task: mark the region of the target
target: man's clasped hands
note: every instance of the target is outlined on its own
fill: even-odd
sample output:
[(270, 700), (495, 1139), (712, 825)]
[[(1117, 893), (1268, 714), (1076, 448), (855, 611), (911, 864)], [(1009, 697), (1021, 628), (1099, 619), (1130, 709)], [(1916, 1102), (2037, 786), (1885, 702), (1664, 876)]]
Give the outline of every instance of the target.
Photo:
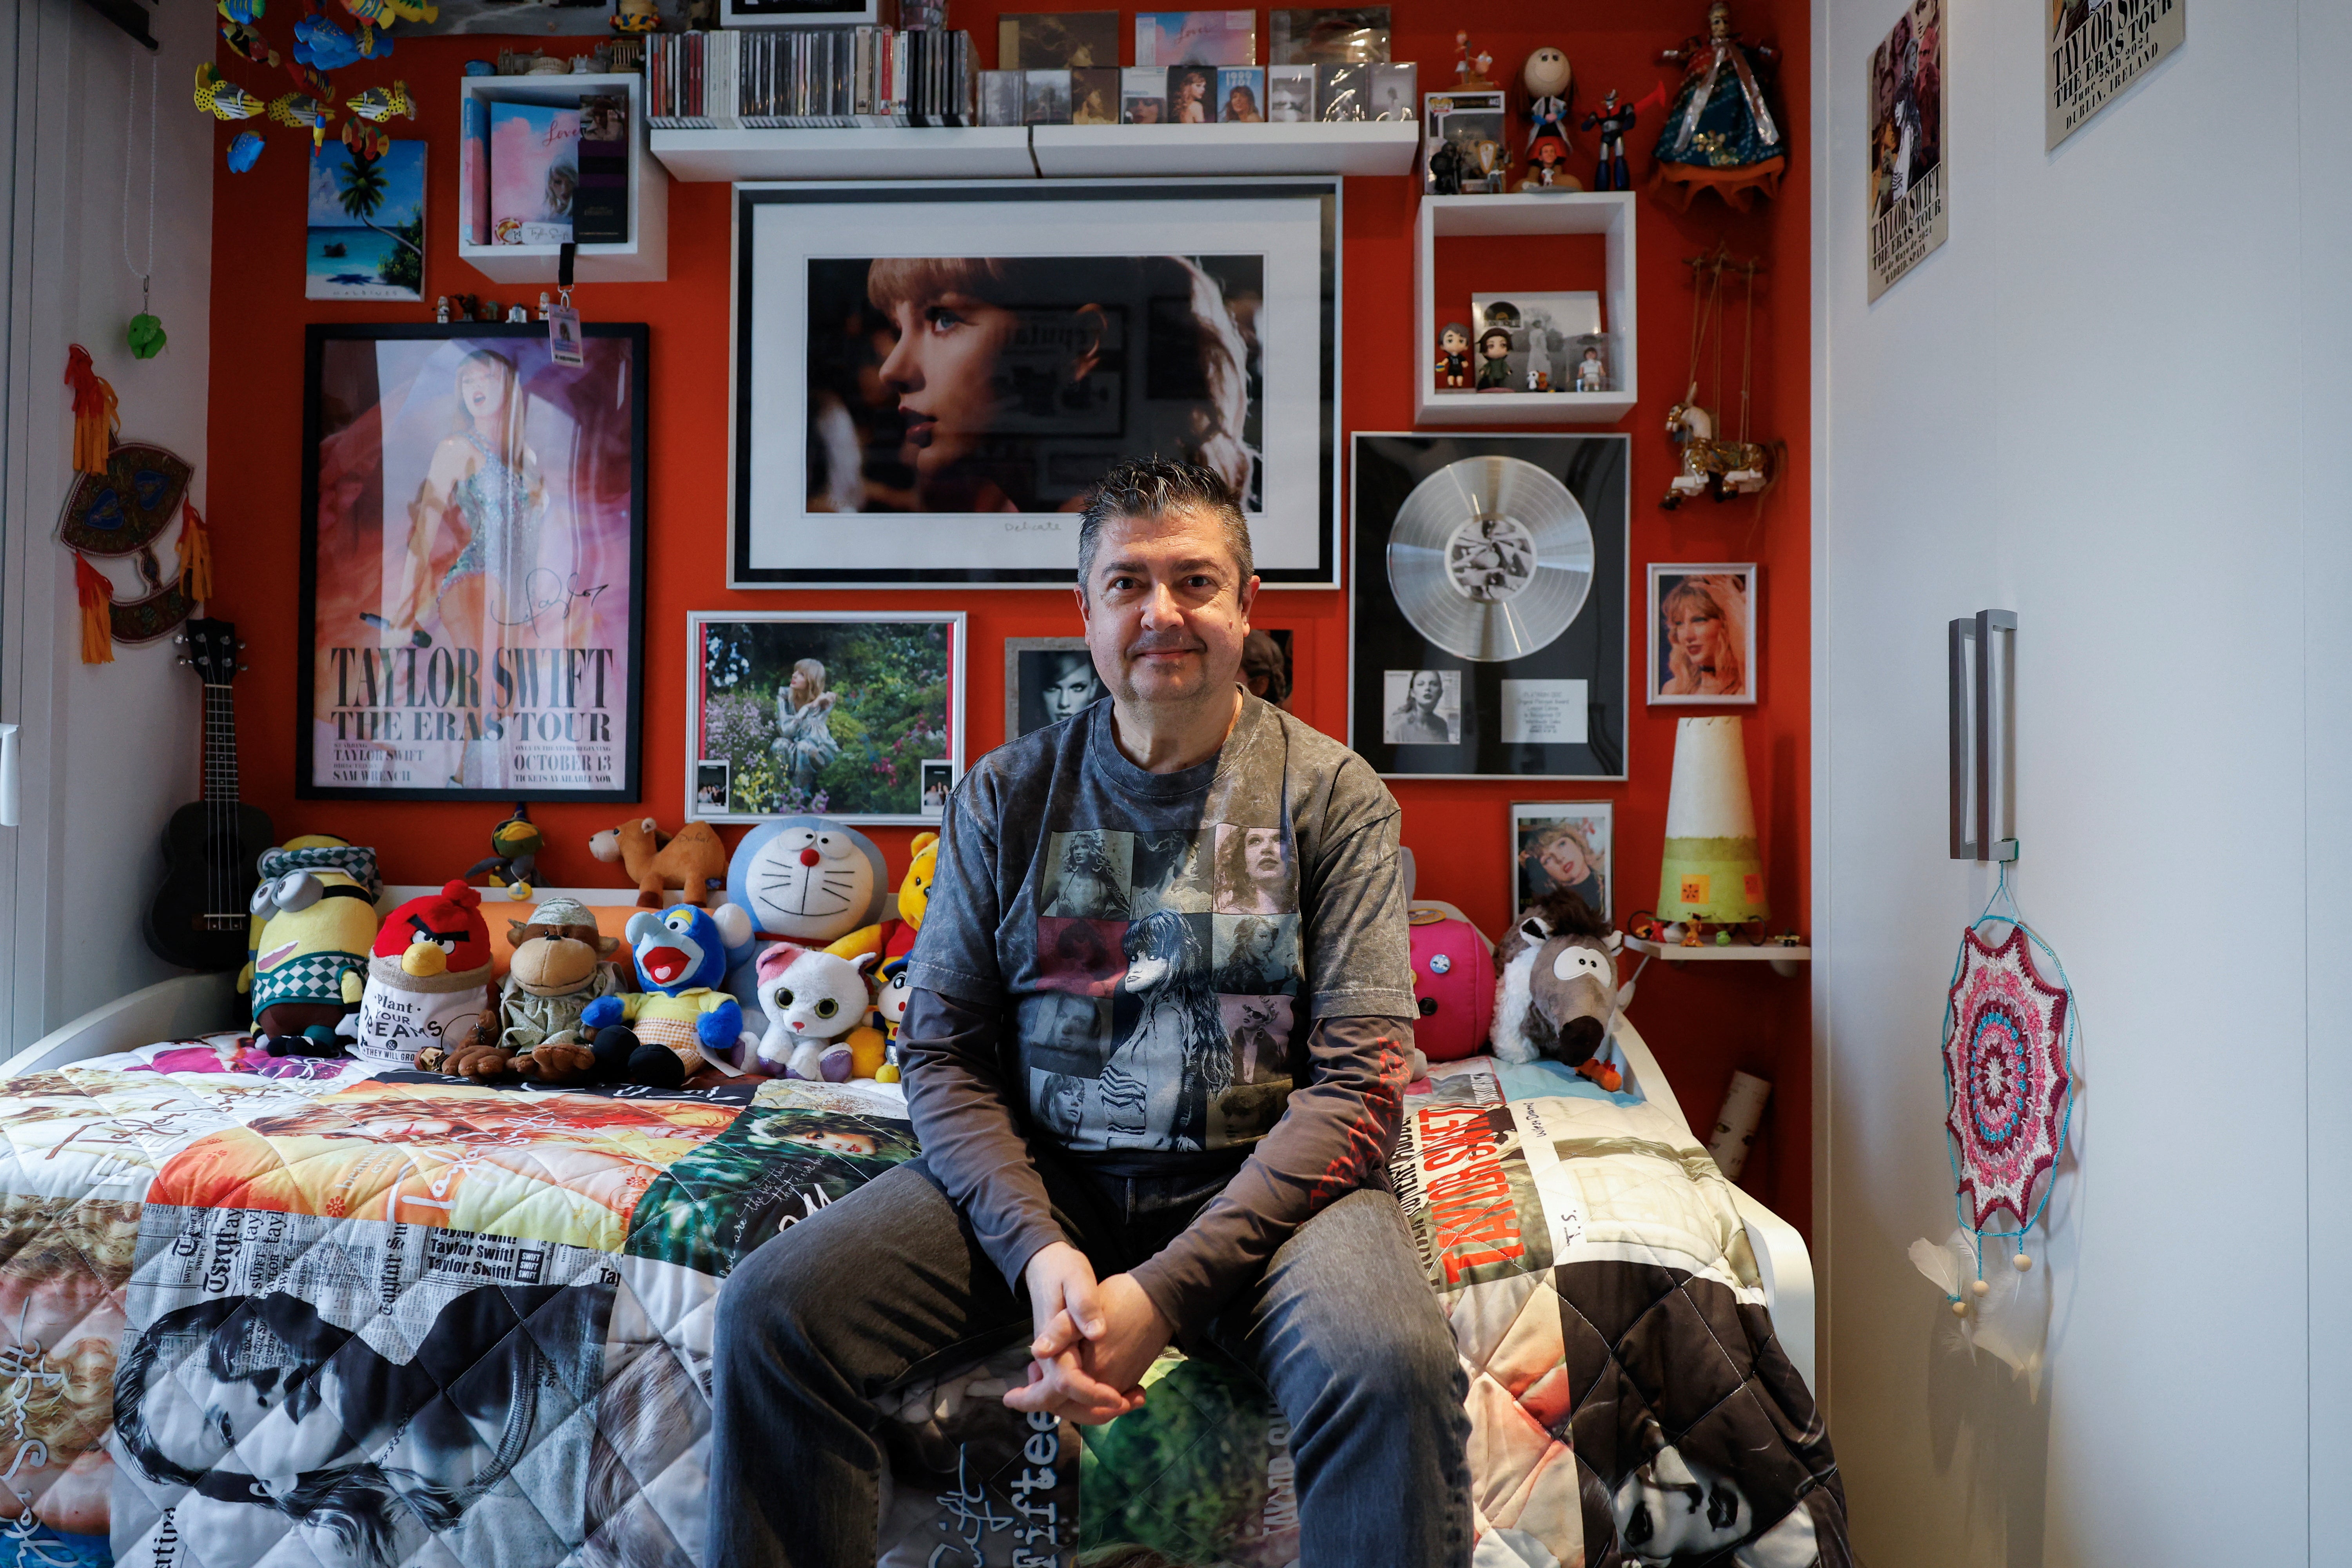
[(1034, 1334), (1027, 1384), (1006, 1393), (1003, 1404), (1020, 1411), (1056, 1415), (1084, 1425), (1101, 1425), (1143, 1405), (1141, 1376), (1175, 1331), (1130, 1275), (1121, 1273), (1098, 1281), (1087, 1256), (1068, 1242), (1055, 1242), (1036, 1251), (1024, 1268), (1024, 1278), (1033, 1306)]

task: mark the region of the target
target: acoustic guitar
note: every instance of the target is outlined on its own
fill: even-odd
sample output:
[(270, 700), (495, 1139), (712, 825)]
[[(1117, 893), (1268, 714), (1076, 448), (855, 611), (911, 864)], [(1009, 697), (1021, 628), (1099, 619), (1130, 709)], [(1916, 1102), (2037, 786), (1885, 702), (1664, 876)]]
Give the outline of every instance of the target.
[(194, 667), (203, 685), (202, 798), (180, 807), (169, 820), (163, 845), (167, 868), (164, 881), (146, 913), (144, 935), (152, 951), (171, 963), (200, 971), (237, 970), (247, 958), (251, 897), (258, 881), (257, 857), (275, 841), (268, 816), (240, 802), (232, 683), (238, 668), (235, 628), (228, 621), (191, 619), (179, 640), (189, 649), (180, 662)]

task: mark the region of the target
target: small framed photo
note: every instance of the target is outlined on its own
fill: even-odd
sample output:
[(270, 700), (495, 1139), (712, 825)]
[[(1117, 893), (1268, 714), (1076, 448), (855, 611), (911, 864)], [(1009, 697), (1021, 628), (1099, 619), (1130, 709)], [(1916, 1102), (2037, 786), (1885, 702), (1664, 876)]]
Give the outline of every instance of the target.
[(1461, 672), (1457, 669), (1390, 669), (1383, 672), (1384, 701), (1381, 734), (1384, 742), (1393, 745), (1458, 746), (1462, 736)]
[(1222, 123), (1256, 123), (1265, 121), (1265, 73), (1264, 68), (1253, 66), (1225, 67), (1218, 70), (1215, 120)]
[(1509, 809), (1515, 908), (1522, 910), (1554, 892), (1572, 891), (1604, 920), (1614, 921), (1611, 878), (1613, 808), (1610, 802), (1573, 802), (1566, 803), (1514, 803)]
[(1757, 565), (1753, 563), (1654, 563), (1647, 569), (1650, 644), (1647, 701), (1653, 705), (1753, 705), (1760, 679), (1757, 644)]
[[(941, 763), (950, 782), (962, 766), (965, 616), (960, 612), (729, 612), (690, 613), (688, 741), (696, 785), (686, 815), (691, 821), (751, 822), (806, 812), (851, 824), (919, 824), (938, 820), (922, 804), (932, 762)], [(704, 789), (716, 783), (725, 790), (718, 805), (705, 803)]]
[(1083, 637), (1008, 637), (1005, 643), (1006, 742), (1076, 714), (1107, 693)]
[(955, 765), (949, 758), (925, 759), (920, 765), (920, 811), (927, 820), (938, 820), (942, 816), (955, 781)]

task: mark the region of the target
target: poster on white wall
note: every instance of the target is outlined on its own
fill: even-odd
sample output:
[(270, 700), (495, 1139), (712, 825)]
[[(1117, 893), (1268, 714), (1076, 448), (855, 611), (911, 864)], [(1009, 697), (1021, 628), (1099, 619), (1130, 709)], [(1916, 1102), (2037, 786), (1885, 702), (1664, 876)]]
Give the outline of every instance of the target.
[(2045, 150), (2053, 150), (2185, 41), (2185, 0), (2050, 0), (2051, 30), (2045, 68)]
[(1947, 238), (1947, 206), (1940, 138), (1946, 116), (1942, 0), (1912, 0), (1871, 57), (1870, 220), (1868, 230), (1868, 299), (1874, 301)]

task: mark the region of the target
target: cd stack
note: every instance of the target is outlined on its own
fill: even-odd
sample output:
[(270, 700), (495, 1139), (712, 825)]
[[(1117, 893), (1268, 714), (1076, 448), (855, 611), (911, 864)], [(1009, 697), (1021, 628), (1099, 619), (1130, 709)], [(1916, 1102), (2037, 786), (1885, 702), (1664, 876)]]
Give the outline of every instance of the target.
[(740, 29), (648, 36), (646, 66), (650, 126), (658, 129), (708, 129), (935, 126), (978, 124), (975, 61), (969, 33), (856, 26), (826, 28)]

